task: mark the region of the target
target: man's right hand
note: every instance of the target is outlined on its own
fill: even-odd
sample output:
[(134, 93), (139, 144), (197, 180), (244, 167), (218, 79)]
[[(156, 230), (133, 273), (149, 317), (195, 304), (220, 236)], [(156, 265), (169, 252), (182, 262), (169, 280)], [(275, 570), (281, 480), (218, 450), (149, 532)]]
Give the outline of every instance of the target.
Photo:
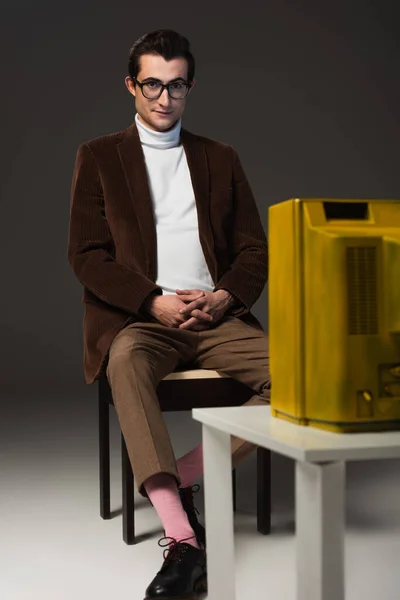
[[(160, 323), (167, 327), (171, 327), (178, 328), (182, 323), (186, 321), (188, 317), (183, 316), (178, 312), (187, 305), (175, 295), (152, 295), (144, 302), (144, 309), (155, 319)], [(213, 319), (211, 315), (203, 311), (199, 310), (195, 312), (198, 322), (191, 329), (199, 331), (208, 328)], [(203, 296), (203, 292), (199, 290), (199, 293), (193, 294), (193, 301)]]

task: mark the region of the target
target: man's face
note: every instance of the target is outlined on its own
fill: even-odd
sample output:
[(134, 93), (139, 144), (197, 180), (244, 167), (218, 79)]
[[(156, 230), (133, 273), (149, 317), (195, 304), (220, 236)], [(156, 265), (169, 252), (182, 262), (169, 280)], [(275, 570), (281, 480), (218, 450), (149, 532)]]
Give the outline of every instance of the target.
[[(185, 108), (187, 97), (184, 99), (174, 99), (169, 96), (167, 89), (164, 89), (162, 95), (157, 99), (149, 99), (144, 96), (139, 86), (135, 87), (130, 77), (126, 77), (125, 84), (130, 92), (135, 98), (135, 104), (139, 119), (148, 127), (153, 130), (162, 132), (171, 129), (181, 117)], [(187, 82), (187, 74), (188, 64), (185, 58), (177, 58), (167, 61), (159, 55), (146, 54), (140, 57), (140, 71), (137, 76), (137, 80), (141, 83), (150, 80), (158, 80), (164, 84), (177, 81)]]

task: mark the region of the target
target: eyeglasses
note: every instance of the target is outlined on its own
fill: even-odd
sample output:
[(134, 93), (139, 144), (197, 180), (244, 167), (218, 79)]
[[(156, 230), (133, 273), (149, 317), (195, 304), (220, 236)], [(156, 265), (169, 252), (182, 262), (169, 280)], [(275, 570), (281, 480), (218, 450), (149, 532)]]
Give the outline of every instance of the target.
[(163, 84), (157, 81), (151, 81), (143, 83), (139, 82), (136, 78), (132, 78), (139, 86), (141, 90), (144, 97), (154, 100), (159, 98), (165, 89), (167, 89), (169, 96), (173, 99), (184, 99), (188, 95), (191, 85), (185, 82), (174, 82), (167, 84)]

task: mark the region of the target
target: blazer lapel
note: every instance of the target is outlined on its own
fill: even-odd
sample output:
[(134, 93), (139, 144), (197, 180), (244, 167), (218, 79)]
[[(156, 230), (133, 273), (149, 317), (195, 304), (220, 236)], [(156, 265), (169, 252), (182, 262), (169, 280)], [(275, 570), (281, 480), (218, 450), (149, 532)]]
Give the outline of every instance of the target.
[(157, 245), (156, 230), (151, 196), (144, 156), (135, 121), (133, 124), (125, 130), (123, 141), (116, 145), (117, 147), (127, 183), (135, 210), (143, 244), (146, 250), (148, 275), (154, 281), (156, 277), (157, 267)]
[(217, 265), (214, 250), (214, 242), (210, 217), (210, 179), (209, 166), (205, 147), (199, 138), (183, 128), (181, 130), (181, 139), (185, 152), (190, 173), (196, 204), (199, 228), (199, 237), (207, 265), (214, 282), (216, 282), (217, 274)]

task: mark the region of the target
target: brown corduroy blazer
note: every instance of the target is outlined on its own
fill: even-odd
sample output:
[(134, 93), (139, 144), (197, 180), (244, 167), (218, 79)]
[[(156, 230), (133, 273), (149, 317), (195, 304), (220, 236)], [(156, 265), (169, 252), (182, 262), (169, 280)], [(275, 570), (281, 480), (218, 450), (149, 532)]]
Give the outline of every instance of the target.
[[(77, 151), (72, 180), (68, 242), (68, 261), (83, 287), (84, 317), (83, 327), (84, 341), (84, 373), (87, 384), (93, 383), (104, 371), (110, 345), (118, 332), (129, 323), (148, 320), (141, 308), (144, 301), (152, 292), (163, 293), (155, 283), (157, 270), (157, 248), (156, 229), (144, 157), (136, 125), (134, 121), (126, 130), (99, 137), (80, 145)], [(240, 303), (229, 312), (257, 326), (261, 326), (249, 310), (259, 297), (267, 281), (268, 271), (268, 256), (267, 241), (254, 198), (237, 153), (231, 146), (193, 134), (181, 128), (181, 140), (186, 154), (195, 196), (198, 217), (200, 242), (216, 289), (224, 288), (231, 292)]]

